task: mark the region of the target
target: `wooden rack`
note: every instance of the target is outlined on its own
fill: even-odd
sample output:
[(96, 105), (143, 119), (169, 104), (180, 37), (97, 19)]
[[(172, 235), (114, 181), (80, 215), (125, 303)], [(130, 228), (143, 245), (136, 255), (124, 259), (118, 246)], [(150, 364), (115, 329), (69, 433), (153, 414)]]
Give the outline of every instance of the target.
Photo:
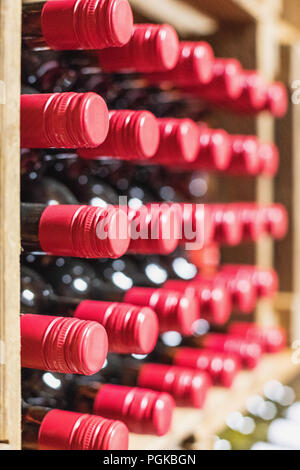
[[(21, 21), (21, 0), (0, 0), (0, 126), (1, 132), (0, 161), (0, 270), (0, 449), (20, 449), (20, 392), (19, 275), (20, 230), (19, 221), (19, 118)], [(296, 14), (292, 7), (294, 0), (150, 0), (130, 0), (137, 19), (143, 21), (173, 24), (183, 39), (196, 39), (203, 38), (209, 40), (218, 56), (237, 57), (246, 68), (258, 68), (268, 79), (283, 78), (288, 86), (292, 77), (300, 79), (299, 55), (300, 39), (299, 22), (295, 23)], [(275, 246), (271, 240), (264, 240), (256, 245), (222, 252), (224, 261), (246, 262), (268, 267), (273, 266), (278, 270), (284, 290), (278, 297), (274, 305), (269, 302), (262, 302), (257, 309), (257, 320), (265, 324), (283, 324), (289, 327), (292, 339), (300, 339), (300, 323), (297, 313), (300, 296), (300, 219), (297, 213), (300, 194), (297, 183), (300, 178), (299, 159), (300, 145), (297, 129), (300, 116), (300, 107), (293, 106), (287, 117), (276, 124), (273, 118), (265, 114), (256, 118), (228, 118), (220, 112), (215, 114), (215, 121), (230, 132), (239, 133), (256, 133), (264, 141), (276, 141), (281, 149), (282, 165), (275, 183), (263, 178), (243, 180), (219, 177), (220, 201), (249, 200), (268, 203), (277, 200), (286, 203), (291, 219), (291, 231), (288, 239)], [(213, 435), (221, 429), (229, 412), (238, 409), (243, 410), (248, 395), (262, 391), (263, 384), (272, 377), (287, 382), (300, 370), (300, 366), (293, 364), (290, 351), (279, 355), (266, 357), (255, 372), (242, 372), (232, 390), (213, 389), (210, 393), (204, 410), (177, 409), (171, 433), (163, 438), (131, 435), (130, 449), (174, 449), (193, 434), (198, 448), (210, 448)], [(26, 3), (40, 0), (22, 0)], [(281, 69), (285, 77), (278, 75)]]

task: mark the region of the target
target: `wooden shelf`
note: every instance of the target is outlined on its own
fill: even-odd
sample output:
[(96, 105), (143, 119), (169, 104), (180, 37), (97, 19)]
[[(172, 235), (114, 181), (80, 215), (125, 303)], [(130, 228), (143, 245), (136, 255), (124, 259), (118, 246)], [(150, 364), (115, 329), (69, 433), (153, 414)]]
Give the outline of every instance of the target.
[(171, 432), (167, 435), (163, 437), (146, 436), (131, 434), (130, 439), (130, 450), (156, 450), (160, 449), (171, 450), (178, 446), (191, 435), (195, 435), (197, 442), (212, 442), (215, 435), (223, 429), (227, 417), (229, 413), (238, 410), (243, 411), (248, 397), (255, 394), (262, 393), (265, 383), (271, 380), (276, 379), (284, 383), (290, 382), (296, 375), (300, 373), (300, 365), (293, 364), (291, 351), (286, 351), (282, 353), (274, 355), (267, 355), (255, 371), (245, 372), (240, 373), (231, 389), (227, 389), (216, 387), (212, 388), (209, 393), (204, 410), (198, 410), (186, 408), (177, 408), (175, 412), (173, 424)]

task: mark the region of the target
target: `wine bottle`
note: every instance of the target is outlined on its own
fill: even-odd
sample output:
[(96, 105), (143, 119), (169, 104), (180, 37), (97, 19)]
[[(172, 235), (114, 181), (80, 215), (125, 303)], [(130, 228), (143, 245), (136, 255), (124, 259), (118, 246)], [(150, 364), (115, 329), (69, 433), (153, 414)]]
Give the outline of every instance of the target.
[[(108, 335), (109, 347), (110, 352), (122, 354), (147, 354), (151, 352), (155, 346), (158, 335), (158, 321), (156, 315), (152, 309), (143, 305), (139, 307), (126, 303), (83, 300), (77, 298), (73, 295), (67, 296), (57, 296), (50, 285), (46, 283), (42, 277), (30, 268), (22, 265), (21, 276), (21, 308), (24, 313), (43, 314), (57, 314), (72, 318), (72, 320), (66, 318), (60, 322), (67, 325), (73, 321), (76, 328), (76, 322), (89, 321), (95, 322), (104, 327)], [(29, 336), (28, 342), (29, 348), (31, 344), (31, 340)], [(45, 321), (41, 319), (41, 325)], [(84, 279), (80, 281), (84, 284)], [(76, 283), (79, 284), (79, 278)], [(33, 314), (33, 321), (35, 317)]]
[(55, 93), (53, 94), (34, 94), (21, 96), (21, 147), (28, 148), (61, 148), (96, 147), (104, 141), (107, 135), (109, 126), (109, 119), (107, 107), (103, 99), (98, 95), (94, 93)]
[(119, 47), (126, 44), (130, 40), (133, 26), (133, 16), (129, 3), (125, 0), (55, 0), (30, 3), (23, 5), (23, 16), (22, 35), (24, 46), (31, 49), (48, 49), (65, 50), (88, 49), (100, 49), (108, 47)]
[(128, 221), (126, 212), (119, 208), (113, 207), (105, 208), (75, 205), (63, 205), (47, 206), (39, 204), (23, 204), (21, 206), (21, 225), (22, 247), (27, 251), (36, 251), (61, 256), (72, 256), (86, 258), (118, 258), (125, 253), (129, 245)]
[(129, 437), (126, 425), (120, 421), (109, 420), (102, 417), (47, 408), (36, 406), (31, 406), (22, 401), (22, 445), (24, 449), (31, 450), (127, 450)]
[(22, 367), (64, 373), (71, 373), (88, 375), (92, 375), (99, 371), (103, 365), (107, 356), (108, 344), (107, 335), (103, 327), (96, 322), (83, 320), (39, 315), (25, 314), (21, 316), (21, 345), (22, 347), (21, 358)]
[(287, 341), (286, 337), (286, 333), (284, 329), (279, 327), (270, 327), (258, 325), (253, 323), (245, 322), (234, 322), (229, 326), (228, 331), (230, 334), (235, 335), (242, 336), (251, 341), (252, 340), (256, 341), (260, 343), (262, 347), (264, 352), (269, 353), (275, 353), (281, 351), (286, 347)]

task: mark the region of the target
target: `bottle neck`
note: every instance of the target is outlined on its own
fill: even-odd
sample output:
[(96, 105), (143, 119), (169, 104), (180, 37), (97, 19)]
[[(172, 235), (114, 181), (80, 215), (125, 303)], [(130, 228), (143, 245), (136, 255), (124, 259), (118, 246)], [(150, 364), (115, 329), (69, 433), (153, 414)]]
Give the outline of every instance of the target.
[(39, 226), (41, 217), (46, 207), (45, 205), (41, 204), (29, 204), (21, 203), (21, 232), (22, 246), (25, 251), (31, 252), (42, 252), (42, 250), (39, 241)]
[(45, 4), (45, 1), (35, 3), (31, 3), (23, 5), (22, 16), (22, 31), (23, 47), (31, 49), (49, 49), (43, 37), (41, 21), (41, 17), (43, 8)]
[(40, 426), (47, 413), (52, 410), (49, 408), (38, 406), (32, 406), (22, 401), (22, 444), (24, 449), (31, 450), (38, 450), (38, 439)]

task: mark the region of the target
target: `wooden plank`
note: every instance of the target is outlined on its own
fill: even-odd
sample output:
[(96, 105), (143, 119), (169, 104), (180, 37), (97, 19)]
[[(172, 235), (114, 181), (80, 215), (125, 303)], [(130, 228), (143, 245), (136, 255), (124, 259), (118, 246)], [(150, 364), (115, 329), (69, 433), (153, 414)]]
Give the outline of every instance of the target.
[(256, 370), (250, 372), (246, 371), (240, 373), (231, 389), (225, 389), (217, 387), (212, 388), (208, 395), (207, 401), (203, 410), (199, 410), (184, 408), (177, 408), (175, 412), (172, 428), (170, 433), (165, 437), (146, 436), (131, 434), (130, 439), (130, 450), (156, 450), (160, 449), (169, 450), (173, 449), (175, 445), (178, 446), (191, 435), (195, 435), (198, 442), (202, 443), (201, 448), (203, 448), (203, 443), (208, 443), (213, 442), (215, 435), (223, 429), (227, 417), (230, 412), (237, 411), (244, 411), (246, 403), (248, 397), (255, 394), (262, 394), (264, 385), (270, 380), (276, 379), (284, 383), (288, 383), (300, 373), (300, 365), (293, 364), (291, 356), (292, 351), (287, 351), (274, 355), (266, 355), (263, 360)]
[(0, 441), (9, 443), (11, 448), (16, 449), (20, 447), (20, 365), (19, 274), (20, 228), (19, 218), (20, 198), (19, 184), (20, 166), (19, 158), (20, 152), (19, 141), (20, 64), (21, 26), (21, 0), (0, 0), (0, 80), (2, 93), (0, 108), (0, 251), (0, 339), (1, 346), (0, 365)]

